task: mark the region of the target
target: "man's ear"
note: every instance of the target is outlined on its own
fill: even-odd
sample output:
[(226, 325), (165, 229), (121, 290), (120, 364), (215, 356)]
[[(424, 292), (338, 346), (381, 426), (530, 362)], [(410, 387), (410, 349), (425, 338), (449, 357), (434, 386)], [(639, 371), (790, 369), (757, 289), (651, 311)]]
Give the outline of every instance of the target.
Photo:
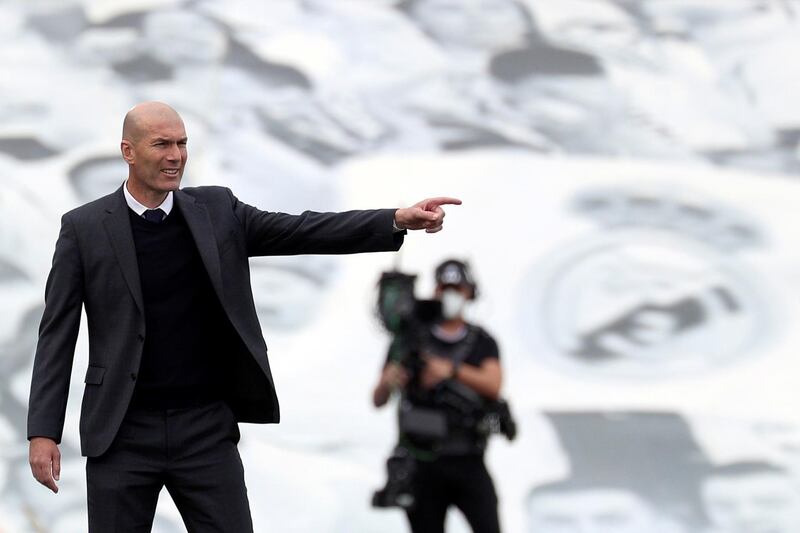
[(134, 148), (130, 141), (126, 139), (123, 139), (120, 146), (123, 159), (129, 164), (133, 164), (134, 160)]

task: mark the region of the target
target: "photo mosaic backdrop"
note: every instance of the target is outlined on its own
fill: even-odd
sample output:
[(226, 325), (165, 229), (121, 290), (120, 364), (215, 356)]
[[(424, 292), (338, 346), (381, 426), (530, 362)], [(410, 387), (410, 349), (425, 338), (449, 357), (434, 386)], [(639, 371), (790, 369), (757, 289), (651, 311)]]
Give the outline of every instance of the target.
[[(394, 405), (376, 412), (369, 400), (390, 340), (375, 318), (376, 284), (381, 272), (395, 268), (419, 275), (417, 296), (431, 295), (433, 267), (448, 256), (469, 260), (482, 288), (469, 316), (498, 338), (505, 375), (504, 391), (518, 419), (520, 436), (513, 444), (496, 437), (487, 456), (499, 493), (503, 530), (515, 533), (792, 533), (800, 532), (800, 364), (796, 361), (800, 338), (800, 255), (797, 245), (800, 146), (800, 7), (794, 0), (182, 0), (0, 0), (0, 533), (72, 533), (86, 530), (84, 461), (78, 451), (78, 416), (87, 356), (85, 333), (78, 341), (62, 449), (64, 460), (59, 495), (49, 493), (30, 477), (25, 438), (26, 403), (44, 287), (62, 212), (119, 188), (127, 174), (117, 150), (123, 115), (137, 101), (157, 99), (175, 106), (187, 123), (190, 157), (183, 185), (227, 185), (245, 202), (270, 211), (334, 210), (407, 205), (430, 194), (461, 197), (465, 205), (449, 210), (444, 233), (408, 236), (401, 253), (343, 257), (276, 257), (252, 259), (253, 285), (284, 414), (280, 426), (243, 425), (241, 444), (256, 531), (355, 533), (406, 531), (401, 512), (372, 510), (369, 497), (385, 481), (384, 461), (396, 438)], [(156, 533), (183, 532), (179, 514), (164, 491), (154, 527)], [(461, 515), (451, 513), (448, 532), (469, 531)]]

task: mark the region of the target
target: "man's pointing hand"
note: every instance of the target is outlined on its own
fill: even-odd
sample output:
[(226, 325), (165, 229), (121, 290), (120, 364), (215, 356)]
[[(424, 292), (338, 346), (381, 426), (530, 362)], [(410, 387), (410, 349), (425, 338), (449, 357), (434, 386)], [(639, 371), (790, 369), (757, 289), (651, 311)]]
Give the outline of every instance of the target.
[(398, 209), (395, 214), (395, 223), (398, 228), (403, 229), (415, 230), (424, 229), (428, 233), (435, 233), (441, 230), (445, 213), (441, 206), (444, 205), (461, 205), (461, 200), (455, 198), (445, 197), (436, 197), (419, 202), (410, 207)]

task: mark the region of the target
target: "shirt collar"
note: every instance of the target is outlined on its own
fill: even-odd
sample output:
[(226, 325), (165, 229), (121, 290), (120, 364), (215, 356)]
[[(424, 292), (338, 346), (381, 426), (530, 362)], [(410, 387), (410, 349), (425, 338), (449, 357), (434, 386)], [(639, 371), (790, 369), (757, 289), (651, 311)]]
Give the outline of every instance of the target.
[(449, 344), (453, 344), (461, 341), (467, 337), (468, 329), (465, 322), (457, 331), (450, 333), (446, 331), (438, 324), (434, 325), (431, 331), (434, 337), (441, 341)]
[[(149, 208), (137, 201), (129, 191), (127, 186), (128, 182), (126, 179), (123, 189), (126, 202), (130, 209), (134, 211), (137, 215), (142, 216)], [(166, 215), (169, 215), (173, 207), (174, 203), (173, 192), (169, 191), (167, 196), (163, 202), (155, 208), (163, 210)]]

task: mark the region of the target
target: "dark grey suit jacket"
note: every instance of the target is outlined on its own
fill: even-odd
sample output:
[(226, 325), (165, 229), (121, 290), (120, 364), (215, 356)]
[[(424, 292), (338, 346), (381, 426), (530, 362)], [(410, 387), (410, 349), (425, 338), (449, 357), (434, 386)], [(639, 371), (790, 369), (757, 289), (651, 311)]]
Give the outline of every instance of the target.
[[(83, 305), (88, 319), (89, 359), (80, 419), (81, 451), (85, 456), (100, 456), (113, 441), (133, 394), (146, 333), (139, 273), (127, 205), (121, 188), (114, 193), (64, 214), (45, 294), (45, 306), (34, 363), (28, 415), (28, 439), (39, 435), (61, 442), (73, 358)], [(222, 354), (231, 372), (228, 400), (239, 421), (263, 423), (279, 422), (279, 407), (251, 289), (248, 257), (270, 255), (335, 254), (398, 250), (404, 234), (393, 232), (393, 209), (331, 213), (306, 212), (298, 216), (262, 211), (238, 201), (228, 189), (220, 187), (198, 187), (175, 191), (175, 203), (184, 216), (220, 302), (239, 338), (231, 353)]]

